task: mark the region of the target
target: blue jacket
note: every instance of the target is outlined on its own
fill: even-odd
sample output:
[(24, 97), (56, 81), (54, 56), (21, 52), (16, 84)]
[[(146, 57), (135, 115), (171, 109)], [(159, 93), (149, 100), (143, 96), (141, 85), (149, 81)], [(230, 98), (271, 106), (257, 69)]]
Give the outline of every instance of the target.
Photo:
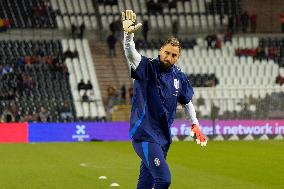
[(131, 71), (131, 76), (134, 80), (134, 93), (132, 101), (132, 105), (129, 134), (130, 138), (137, 141), (145, 141), (157, 143), (168, 148), (171, 143), (171, 136), (170, 127), (174, 120), (176, 112), (177, 103), (186, 104), (192, 99), (193, 93), (193, 89), (184, 73), (179, 68), (174, 65), (168, 70), (161, 69), (160, 64), (159, 57), (152, 59), (142, 56), (141, 61), (136, 69)]

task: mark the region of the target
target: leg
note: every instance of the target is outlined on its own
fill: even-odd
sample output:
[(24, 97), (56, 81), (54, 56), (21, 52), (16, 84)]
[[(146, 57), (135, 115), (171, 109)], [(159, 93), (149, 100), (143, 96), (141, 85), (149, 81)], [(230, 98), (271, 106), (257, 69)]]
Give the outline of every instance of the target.
[(153, 187), (154, 181), (152, 176), (147, 167), (143, 162), (142, 160), (141, 162), (140, 169), (140, 173), (137, 186), (137, 189), (151, 189)]
[(160, 145), (154, 143), (144, 142), (133, 142), (133, 146), (136, 152), (143, 162), (154, 179), (154, 189), (168, 189), (170, 185), (171, 181), (171, 176), (170, 171), (165, 159), (165, 154), (166, 154), (162, 149)]

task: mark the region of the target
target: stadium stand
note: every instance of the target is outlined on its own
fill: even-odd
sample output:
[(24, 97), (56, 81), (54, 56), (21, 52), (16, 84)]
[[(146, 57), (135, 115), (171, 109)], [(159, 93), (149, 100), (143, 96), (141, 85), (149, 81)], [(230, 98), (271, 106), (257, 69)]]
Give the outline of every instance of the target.
[(96, 14), (92, 0), (50, 0), (51, 6), (53, 10), (57, 12), (56, 19), (57, 24), (59, 29), (71, 29), (71, 25), (73, 24), (76, 26), (80, 26), (83, 22), (87, 30), (89, 30), (93, 29), (94, 30), (98, 29), (98, 25), (97, 21)]
[[(76, 118), (73, 106), (72, 97), (69, 85), (68, 71), (63, 61), (62, 47), (59, 40), (55, 40), (48, 41), (46, 40), (39, 41), (13, 40), (0, 40), (1, 68), (1, 94), (5, 99), (2, 103), (2, 109), (9, 108), (10, 102), (15, 102), (18, 106), (17, 118), (16, 121), (23, 121), (29, 118), (30, 115), (38, 114), (41, 106), (49, 111), (49, 121), (71, 121)], [(63, 111), (69, 112), (69, 116), (61, 116), (61, 104), (66, 104), (67, 110)]]
[(11, 28), (54, 28), (57, 26), (55, 21), (56, 13), (50, 6), (49, 1), (41, 0), (25, 0), (21, 1), (13, 0), (1, 0), (0, 3), (0, 18), (8, 19), (10, 22)]
[[(75, 104), (75, 109), (78, 117), (83, 118), (94, 118), (97, 120), (102, 120), (106, 115), (102, 102), (101, 92), (100, 91), (94, 66), (89, 45), (86, 39), (82, 40), (78, 39), (75, 40), (71, 39), (68, 40), (64, 39), (62, 41), (63, 49), (65, 52), (68, 48), (72, 51), (77, 50), (80, 58), (70, 59), (66, 59), (66, 63), (70, 74), (70, 83), (73, 96)], [(90, 99), (86, 102), (82, 102), (82, 93), (78, 90), (77, 85), (82, 79), (86, 84), (89, 80), (94, 88), (95, 89), (87, 91), (87, 94)]]
[[(137, 14), (138, 22), (148, 21), (150, 30), (148, 41), (144, 41), (139, 33), (135, 37), (136, 47), (141, 54), (154, 58), (158, 53), (164, 37), (173, 32), (173, 26), (176, 25), (183, 47), (181, 58), (177, 65), (186, 73), (195, 90), (194, 102), (202, 119), (211, 117), (212, 107), (216, 107), (220, 118), (227, 119), (252, 117), (259, 118), (258, 114), (270, 117), (265, 112), (271, 112), (271, 105), (263, 109), (263, 104), (270, 102), (276, 103), (275, 99), (281, 99), (282, 95), (284, 79), (284, 43), (283, 36), (243, 34), (242, 18), (246, 12), (242, 7), (242, 2), (238, 0), (181, 0), (175, 1), (145, 0), (30, 0), (16, 1), (0, 0), (0, 13), (1, 25), (9, 26), (2, 31), (19, 29), (24, 30), (51, 29), (66, 36), (50, 40), (43, 35), (42, 39), (28, 40), (23, 37), (19, 40), (4, 39), (0, 41), (1, 81), (0, 87), (1, 113), (5, 112), (15, 104), (19, 106), (17, 120), (32, 120), (32, 114), (39, 113), (42, 106), (50, 113), (50, 122), (91, 120), (104, 121), (109, 113), (107, 89), (111, 86), (118, 89), (123, 85), (130, 89), (132, 82), (129, 77), (127, 66), (120, 40), (122, 35), (120, 17), (120, 12), (126, 9), (133, 9)], [(108, 49), (104, 41), (113, 26), (117, 32), (115, 36), (119, 42), (116, 49), (118, 56), (114, 58), (108, 57)], [(79, 27), (84, 24), (89, 33), (86, 38), (77, 36), (69, 36), (73, 26)], [(120, 109), (123, 114), (117, 114), (113, 120), (117, 120), (121, 117), (128, 117), (129, 106), (123, 104)], [(81, 81), (85, 83), (90, 83), (92, 89), (78, 90), (78, 85)], [(48, 59), (55, 61), (55, 65), (46, 64)], [(25, 87), (20, 87), (22, 80), (28, 83)], [(244, 114), (244, 108), (248, 108), (251, 113)], [(278, 111), (284, 106), (280, 103)], [(37, 62), (31, 64), (26, 62)]]
[[(87, 41), (77, 39), (76, 41), (72, 40), (52, 41), (0, 41), (1, 66), (2, 70), (1, 85), (2, 90), (1, 95), (2, 99), (13, 101), (19, 103), (18, 120), (24, 120), (29, 115), (37, 114), (40, 107), (46, 107), (50, 113), (50, 121), (70, 121), (79, 119), (93, 119), (100, 120), (105, 117), (105, 112), (102, 103), (100, 93), (98, 87), (97, 80), (90, 53), (89, 47)], [(86, 82), (91, 81), (94, 88), (87, 93), (91, 99), (86, 102), (81, 101), (82, 98), (77, 89), (77, 84), (82, 77)], [(63, 53), (68, 47), (72, 50), (76, 49), (79, 55), (78, 58), (71, 59), (67, 58), (65, 63)], [(64, 114), (60, 109), (66, 102), (67, 106)], [(9, 106), (9, 101), (3, 104)], [(69, 116), (61, 116), (66, 114), (67, 111)]]
[[(265, 98), (266, 94), (271, 95), (272, 92), (276, 90), (280, 90), (279, 85), (276, 84), (276, 78), (279, 73), (279, 64), (272, 59), (255, 59), (250, 56), (241, 56), (239, 57), (235, 55), (235, 49), (242, 48), (259, 48), (259, 38), (255, 37), (241, 37), (233, 37), (232, 42), (226, 41), (227, 42), (222, 41), (221, 48), (210, 48), (206, 40), (200, 37), (194, 40), (191, 40), (191, 45), (186, 45), (187, 48), (183, 49), (180, 61), (177, 65), (189, 76), (189, 79), (195, 87), (195, 101), (200, 98), (204, 99), (204, 104), (202, 104), (201, 113), (202, 116), (209, 116), (211, 109), (212, 103), (218, 107), (221, 115), (228, 110), (231, 111), (242, 111), (239, 104), (244, 102), (245, 98), (252, 96), (254, 98)], [(144, 49), (140, 49), (140, 53), (153, 58), (158, 53), (159, 41), (142, 44), (144, 42), (136, 42), (139, 44), (139, 48), (144, 47)], [(211, 80), (216, 81), (209, 84), (208, 83), (209, 76), (206, 74), (210, 74)], [(216, 87), (211, 87), (216, 85)]]
[(231, 0), (227, 1), (223, 0), (217, 1), (196, 0), (184, 1), (156, 1), (150, 0), (146, 1), (142, 0), (137, 0), (105, 1), (99, 1), (99, 12), (104, 28), (107, 29), (109, 25), (115, 20), (119, 19), (120, 12), (126, 9), (133, 9), (137, 15), (137, 20), (140, 22), (147, 19), (150, 23), (150, 27), (152, 31), (171, 30), (174, 22), (178, 23), (179, 32), (189, 31), (188, 29), (196, 31), (206, 31), (221, 28), (227, 26), (229, 21), (229, 17), (235, 18), (241, 14), (240, 4), (239, 0)]

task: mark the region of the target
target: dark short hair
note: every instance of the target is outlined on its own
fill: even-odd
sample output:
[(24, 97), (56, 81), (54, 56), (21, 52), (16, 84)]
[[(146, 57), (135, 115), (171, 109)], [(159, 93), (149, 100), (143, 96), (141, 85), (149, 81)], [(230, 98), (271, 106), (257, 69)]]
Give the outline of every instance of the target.
[(171, 45), (179, 48), (179, 50), (180, 52), (182, 47), (181, 46), (181, 42), (175, 37), (169, 37), (162, 45), (161, 47), (166, 46), (164, 45), (170, 44)]

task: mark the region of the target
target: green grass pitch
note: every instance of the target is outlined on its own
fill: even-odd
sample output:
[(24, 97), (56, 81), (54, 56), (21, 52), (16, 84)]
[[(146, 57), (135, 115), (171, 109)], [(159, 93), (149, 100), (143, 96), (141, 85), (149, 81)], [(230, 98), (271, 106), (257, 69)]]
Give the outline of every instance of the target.
[[(0, 144), (0, 189), (7, 189), (105, 189), (110, 188), (135, 189), (138, 175), (138, 170), (140, 161), (134, 152), (129, 142), (92, 142), (88, 143), (48, 143), (26, 144)], [(284, 188), (284, 141), (251, 141), (217, 142), (209, 141), (207, 148), (202, 148), (192, 142), (173, 142), (167, 158), (172, 174), (172, 182), (171, 189), (261, 189)], [(109, 185), (114, 182), (118, 183), (120, 187), (110, 187)], [(102, 175), (107, 177), (106, 181), (97, 178)]]

